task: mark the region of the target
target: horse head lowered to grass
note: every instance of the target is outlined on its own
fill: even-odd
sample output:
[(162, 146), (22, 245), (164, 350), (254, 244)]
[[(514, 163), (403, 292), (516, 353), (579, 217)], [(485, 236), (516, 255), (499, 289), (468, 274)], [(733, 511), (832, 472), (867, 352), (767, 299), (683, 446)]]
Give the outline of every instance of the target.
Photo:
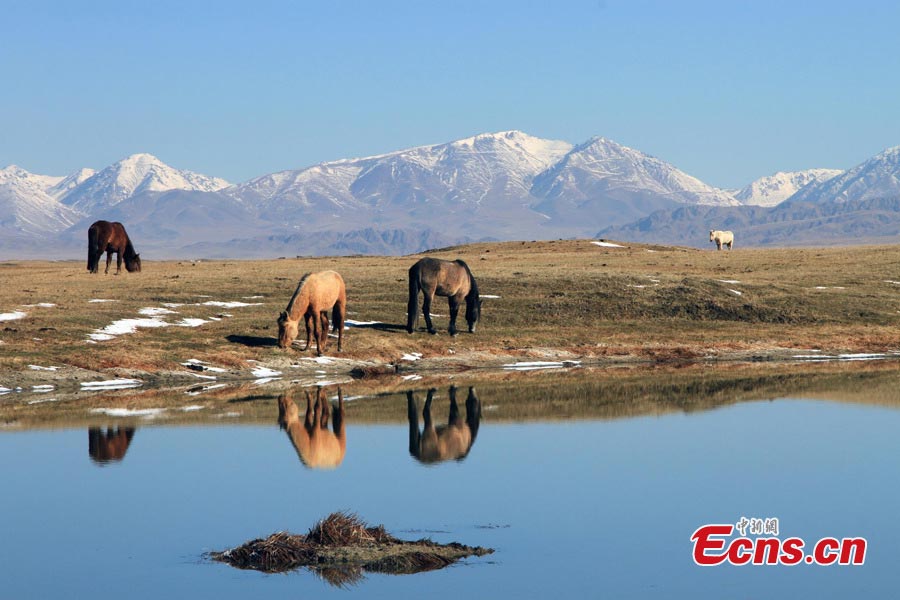
[(469, 333), (474, 333), (481, 314), (481, 301), (476, 281), (467, 264), (461, 260), (450, 261), (432, 258), (422, 258), (409, 269), (409, 295), (407, 315), (407, 331), (412, 334), (418, 324), (418, 292), (422, 292), (424, 296), (422, 308), (428, 332), (432, 334), (436, 333), (432, 323), (430, 314), (431, 304), (435, 295), (448, 297), (450, 315), (449, 334), (457, 335), (456, 321), (460, 304), (465, 301), (465, 316)]
[(141, 272), (141, 262), (140, 255), (136, 253), (133, 245), (122, 223), (99, 220), (90, 226), (88, 232), (88, 259), (87, 268), (92, 273), (97, 273), (99, 268), (99, 260), (103, 253), (107, 253), (105, 274), (107, 274), (111, 263), (112, 255), (115, 251), (117, 258), (117, 269), (115, 274), (118, 275), (121, 271), (123, 258), (127, 272)]
[(278, 344), (281, 348), (288, 348), (298, 336), (300, 318), (304, 319), (307, 334), (305, 351), (309, 349), (312, 335), (316, 334), (317, 354), (321, 356), (327, 344), (328, 330), (328, 320), (327, 311), (332, 310), (333, 329), (338, 337), (338, 351), (342, 351), (342, 337), (346, 312), (346, 288), (342, 278), (336, 271), (323, 271), (316, 273), (307, 273), (301, 279), (294, 294), (288, 304), (286, 310), (281, 313), (277, 321), (279, 329)]

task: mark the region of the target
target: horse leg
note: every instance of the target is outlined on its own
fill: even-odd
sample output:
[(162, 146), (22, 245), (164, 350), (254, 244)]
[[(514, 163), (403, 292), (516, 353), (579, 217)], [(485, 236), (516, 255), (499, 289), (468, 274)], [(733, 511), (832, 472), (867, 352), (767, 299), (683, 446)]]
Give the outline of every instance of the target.
[(421, 436), (418, 423), (418, 408), (412, 391), (407, 391), (407, 400), (409, 431), (409, 452), (411, 456), (416, 457), (420, 456), (420, 440)]
[(715, 240), (718, 252), (722, 250), (722, 242), (718, 239)]
[(458, 424), (460, 415), (458, 405), (456, 399), (456, 386), (451, 386), (449, 391), (450, 399), (450, 408), (448, 422), (448, 426), (455, 426)]
[(317, 313), (319, 314), (312, 315), (311, 319), (313, 324), (313, 336), (317, 343), (317, 347), (316, 351), (318, 356), (322, 356), (321, 331), (322, 320), (321, 317), (321, 313)]
[(328, 342), (329, 321), (327, 312), (323, 311), (321, 314), (321, 321), (320, 325), (319, 336), (317, 339), (317, 348), (324, 352)]
[(123, 254), (124, 250), (119, 250), (116, 252), (117, 266), (116, 275), (119, 275), (122, 269)]
[(319, 422), (320, 428), (327, 430), (330, 414), (330, 404), (327, 399), (324, 389), (319, 388), (318, 395), (318, 400), (321, 404)]
[(428, 390), (423, 412), (424, 428), (426, 431), (433, 428), (433, 424), (431, 414), (431, 406), (434, 394), (436, 390), (434, 387)]
[(427, 290), (425, 292), (423, 303), (423, 311), (428, 333), (434, 335), (436, 331), (433, 326), (430, 311), (431, 306), (434, 295), (434, 293)]
[(339, 300), (334, 306), (332, 316), (334, 330), (337, 334), (338, 338), (338, 352), (342, 352), (342, 338), (346, 311), (345, 302), (345, 298), (343, 301)]
[(450, 322), (448, 330), (451, 336), (456, 336), (458, 332), (456, 326), (456, 322), (459, 310), (460, 303), (457, 296), (451, 296), (448, 298), (449, 304)]
[(108, 274), (109, 269), (112, 259), (112, 252), (111, 250), (107, 250), (106, 266), (105, 273), (106, 274)]
[(312, 319), (312, 315), (307, 312), (304, 316), (304, 320), (306, 331), (306, 345), (303, 349), (304, 352), (309, 350), (311, 342), (311, 337), (313, 329)]
[(314, 415), (311, 401), (311, 397), (308, 391), (305, 392), (306, 398), (306, 407), (305, 418), (304, 423), (307, 430), (311, 430), (314, 426), (315, 422), (315, 415)]

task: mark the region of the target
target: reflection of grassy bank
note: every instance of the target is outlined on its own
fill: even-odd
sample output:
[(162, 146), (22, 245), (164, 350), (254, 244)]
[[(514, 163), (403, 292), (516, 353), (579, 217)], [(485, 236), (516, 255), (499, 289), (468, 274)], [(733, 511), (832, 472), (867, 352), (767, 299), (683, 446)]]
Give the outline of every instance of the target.
[[(446, 415), (448, 385), (475, 386), (483, 411), (484, 422), (579, 419), (611, 419), (679, 412), (691, 413), (742, 402), (788, 397), (802, 397), (900, 408), (900, 373), (893, 362), (876, 362), (863, 363), (820, 363), (808, 364), (750, 363), (724, 366), (692, 365), (681, 367), (631, 367), (543, 372), (475, 372), (427, 377), (416, 381), (404, 381), (395, 376), (343, 384), (348, 426), (379, 422), (402, 423), (408, 418), (405, 391), (436, 387), (435, 415)], [(70, 427), (124, 423), (145, 426), (181, 424), (201, 424), (256, 423), (277, 426), (279, 394), (292, 384), (284, 379), (264, 386), (248, 384), (207, 389), (198, 385), (193, 388), (135, 389), (93, 394), (11, 394), (0, 398), (0, 425), (7, 429)], [(123, 409), (134, 412), (164, 409), (149, 416), (115, 416)], [(333, 386), (326, 389), (331, 398), (337, 393)]]

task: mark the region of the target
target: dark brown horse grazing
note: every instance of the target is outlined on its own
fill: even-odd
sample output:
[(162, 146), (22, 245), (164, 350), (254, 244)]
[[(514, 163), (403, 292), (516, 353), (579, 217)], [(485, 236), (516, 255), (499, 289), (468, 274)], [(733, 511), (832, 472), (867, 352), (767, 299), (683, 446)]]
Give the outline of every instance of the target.
[[(344, 420), (344, 408), (341, 387), (338, 388), (338, 407), (332, 408), (325, 395), (324, 389), (320, 387), (317, 392), (317, 397), (313, 408), (310, 392), (306, 391), (306, 410), (302, 422), (299, 416), (299, 410), (290, 393), (282, 394), (279, 398), (279, 413), (278, 422), (281, 428), (287, 431), (289, 437), (302, 463), (312, 469), (336, 469), (343, 461), (346, 450), (346, 430)], [(328, 416), (332, 417), (332, 431), (328, 430)]]
[(432, 323), (430, 314), (431, 304), (435, 295), (448, 297), (450, 315), (449, 334), (457, 335), (456, 321), (460, 305), (464, 300), (466, 305), (465, 314), (469, 332), (474, 334), (481, 311), (481, 301), (476, 281), (466, 263), (461, 260), (450, 261), (431, 258), (422, 258), (409, 269), (409, 297), (407, 315), (407, 331), (412, 334), (418, 324), (418, 294), (420, 289), (424, 295), (422, 308), (428, 332), (432, 335), (436, 333)]
[(456, 386), (451, 386), (449, 391), (450, 399), (450, 408), (448, 424), (435, 427), (431, 417), (431, 406), (435, 389), (429, 389), (423, 411), (424, 429), (420, 433), (418, 423), (418, 408), (412, 391), (407, 391), (409, 430), (409, 452), (414, 458), (423, 463), (435, 463), (453, 459), (459, 461), (466, 457), (475, 441), (478, 432), (481, 416), (481, 404), (475, 393), (474, 388), (469, 388), (468, 397), (466, 401), (466, 412), (465, 421), (461, 418), (456, 399)]
[(309, 349), (313, 332), (317, 343), (317, 353), (320, 357), (326, 346), (328, 333), (328, 322), (327, 311), (332, 310), (333, 327), (338, 337), (338, 351), (342, 351), (342, 336), (346, 312), (346, 289), (342, 278), (336, 271), (324, 271), (317, 273), (308, 273), (303, 276), (285, 311), (281, 313), (277, 321), (279, 329), (278, 345), (282, 348), (289, 347), (298, 334), (300, 317), (304, 318), (307, 336), (305, 351)]
[(121, 223), (99, 220), (92, 224), (88, 231), (88, 261), (87, 268), (92, 273), (98, 272), (100, 258), (103, 252), (107, 253), (105, 274), (108, 274), (113, 252), (117, 254), (117, 269), (115, 274), (118, 275), (121, 271), (123, 259), (128, 272), (141, 272), (141, 260)]

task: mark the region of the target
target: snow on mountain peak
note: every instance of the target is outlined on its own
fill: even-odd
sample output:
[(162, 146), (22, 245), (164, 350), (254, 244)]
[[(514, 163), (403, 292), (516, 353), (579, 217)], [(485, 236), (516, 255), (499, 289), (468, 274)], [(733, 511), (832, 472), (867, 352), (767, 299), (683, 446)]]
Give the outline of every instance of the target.
[(229, 186), (228, 182), (222, 179), (210, 177), (190, 171), (176, 169), (166, 164), (152, 154), (138, 153), (129, 156), (94, 174), (63, 193), (62, 199), (64, 203), (84, 212), (89, 212), (99, 207), (112, 206), (134, 195), (147, 191), (160, 192), (172, 190), (217, 191)]
[(729, 193), (706, 184), (671, 165), (659, 159), (601, 136), (596, 136), (575, 147), (550, 169), (535, 178), (535, 195), (549, 197), (571, 196), (587, 199), (612, 190), (628, 190), (653, 193), (677, 202), (694, 203), (712, 205), (734, 205), (739, 204)]
[(811, 169), (800, 171), (787, 172), (779, 171), (772, 175), (757, 179), (735, 193), (735, 197), (745, 205), (774, 206), (782, 202), (807, 185), (824, 182), (835, 177), (844, 171), (836, 169)]

